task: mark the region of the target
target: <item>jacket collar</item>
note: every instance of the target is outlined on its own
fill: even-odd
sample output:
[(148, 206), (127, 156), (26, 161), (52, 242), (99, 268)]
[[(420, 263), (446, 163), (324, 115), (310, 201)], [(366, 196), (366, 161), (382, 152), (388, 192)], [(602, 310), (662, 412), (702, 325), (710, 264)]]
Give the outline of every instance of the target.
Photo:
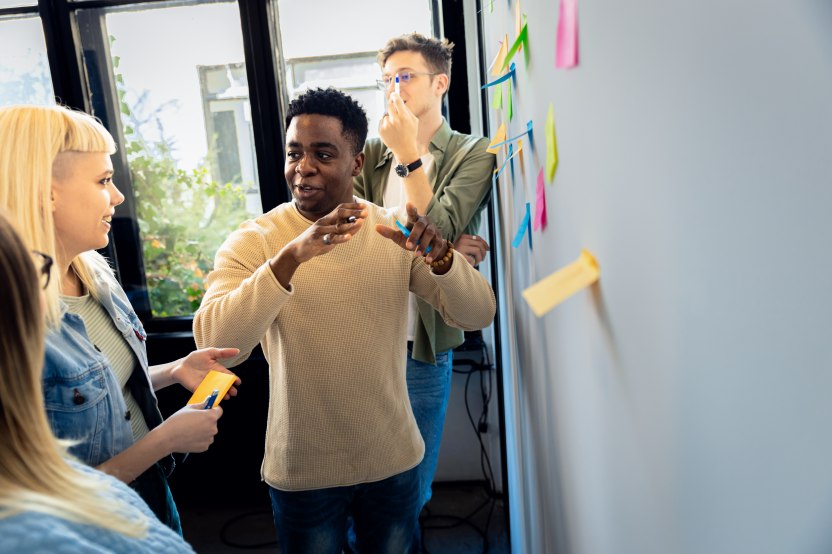
[[(446, 119), (443, 118), (442, 124), (431, 139), (429, 146), (429, 151), (433, 156), (435, 161), (436, 167), (441, 167), (442, 162), (447, 148), (453, 133)], [(375, 169), (379, 169), (392, 160), (393, 155), (391, 150), (385, 145), (382, 155), (378, 163), (376, 164)]]

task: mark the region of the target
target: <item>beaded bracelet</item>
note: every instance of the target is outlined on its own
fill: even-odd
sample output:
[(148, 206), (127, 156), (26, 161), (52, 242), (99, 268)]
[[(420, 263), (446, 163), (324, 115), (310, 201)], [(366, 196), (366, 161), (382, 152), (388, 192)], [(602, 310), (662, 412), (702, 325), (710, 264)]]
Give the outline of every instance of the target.
[(427, 263), (433, 268), (437, 268), (442, 266), (450, 261), (453, 255), (453, 244), (447, 241), (448, 248), (445, 254), (441, 259), (429, 262), (425, 259), (425, 263)]

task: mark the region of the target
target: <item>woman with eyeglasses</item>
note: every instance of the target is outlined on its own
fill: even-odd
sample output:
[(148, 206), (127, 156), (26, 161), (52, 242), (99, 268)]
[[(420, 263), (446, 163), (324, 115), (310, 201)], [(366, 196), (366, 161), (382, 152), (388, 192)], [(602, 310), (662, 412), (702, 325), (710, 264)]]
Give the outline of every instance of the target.
[(163, 421), (154, 391), (177, 382), (193, 391), (210, 370), (227, 371), (218, 361), (238, 354), (236, 349), (204, 348), (172, 363), (148, 367), (144, 329), (106, 260), (94, 250), (106, 247), (115, 207), (125, 199), (112, 180), (113, 170), (110, 158), (116, 148), (110, 133), (93, 117), (63, 107), (15, 106), (0, 108), (0, 208), (7, 210), (19, 222), (21, 235), (28, 248), (54, 259), (54, 266), (43, 273), (47, 333), (42, 376), (46, 414), (55, 436), (73, 441), (68, 451), (85, 463), (128, 483), (138, 492), (162, 522), (181, 534), (180, 520), (166, 480), (173, 467), (172, 452), (204, 452), (213, 441), (222, 408), (203, 410), (199, 404), (185, 407)]
[(55, 439), (47, 419), (41, 382), (45, 327), (42, 294), (38, 289), (34, 260), (43, 284), (47, 282), (52, 262), (51, 256), (37, 252), (32, 256), (7, 219), (0, 213), (0, 303), (0, 378), (4, 386), (0, 398), (0, 515), (0, 552), (78, 552), (193, 553), (192, 549), (175, 533), (156, 519), (145, 503), (127, 486), (115, 479), (68, 458), (65, 446)]

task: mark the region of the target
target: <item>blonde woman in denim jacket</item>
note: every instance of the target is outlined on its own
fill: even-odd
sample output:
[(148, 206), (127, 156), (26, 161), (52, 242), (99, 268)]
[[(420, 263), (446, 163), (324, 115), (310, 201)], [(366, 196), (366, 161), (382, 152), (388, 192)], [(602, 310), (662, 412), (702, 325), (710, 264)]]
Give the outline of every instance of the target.
[(103, 126), (90, 116), (63, 107), (15, 106), (0, 108), (0, 208), (5, 208), (19, 221), (22, 236), (28, 247), (55, 258), (54, 277), (45, 291), (47, 331), (43, 376), (44, 398), (49, 421), (56, 437), (75, 441), (69, 452), (85, 463), (128, 483), (139, 493), (162, 522), (181, 534), (178, 514), (166, 480), (173, 467), (172, 452), (203, 452), (212, 444), (222, 409), (202, 410), (199, 404), (184, 407), (164, 421), (158, 409), (155, 391), (176, 382), (193, 391), (210, 369), (225, 371), (219, 361), (237, 354), (237, 349), (205, 348), (172, 363), (148, 367), (144, 329), (104, 258), (94, 250), (106, 247), (114, 209), (125, 199), (113, 183), (110, 156), (116, 151), (113, 139)]

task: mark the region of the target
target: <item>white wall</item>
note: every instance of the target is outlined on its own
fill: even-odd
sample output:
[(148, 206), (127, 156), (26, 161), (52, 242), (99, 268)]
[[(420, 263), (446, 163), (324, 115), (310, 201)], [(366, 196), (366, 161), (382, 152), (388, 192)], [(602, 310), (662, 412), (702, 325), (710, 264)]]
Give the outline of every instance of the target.
[[(507, 397), (512, 545), (515, 552), (568, 552), (594, 554), (703, 553), (816, 553), (832, 551), (832, 261), (829, 255), (832, 221), (832, 4), (825, 0), (579, 2), (580, 66), (570, 71), (554, 69), (558, 1), (523, 0), (522, 9), (528, 16), (532, 61), (527, 68), (519, 55), (512, 136), (534, 119), (539, 160), (527, 155), (524, 175), (502, 180), (499, 193), (504, 242), (501, 246), (507, 330)], [(575, 296), (541, 319), (533, 317), (519, 294), (524, 288), (576, 258), (582, 246), (591, 249), (601, 264), (600, 286)], [(538, 167), (543, 161), (543, 126), (549, 102), (554, 103), (560, 160), (554, 184), (547, 187), (549, 227), (535, 236), (534, 250), (509, 248), (526, 200), (532, 201)], [(486, 1), (481, 17), (487, 59), (494, 58), (501, 35), (514, 36), (514, 1), (495, 0), (492, 14)]]

